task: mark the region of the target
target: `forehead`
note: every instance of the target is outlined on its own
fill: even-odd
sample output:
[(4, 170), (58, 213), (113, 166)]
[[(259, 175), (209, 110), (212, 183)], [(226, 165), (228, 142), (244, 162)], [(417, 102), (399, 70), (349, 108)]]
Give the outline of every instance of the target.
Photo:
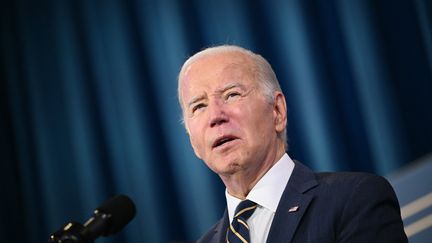
[(187, 96), (189, 92), (199, 89), (212, 88), (216, 88), (219, 86), (223, 86), (228, 82), (240, 82), (242, 83), (254, 81), (255, 66), (250, 57), (249, 57), (244, 54), (234, 52), (236, 53), (224, 53), (201, 57), (189, 65), (184, 71), (180, 81), (181, 95), (183, 97)]

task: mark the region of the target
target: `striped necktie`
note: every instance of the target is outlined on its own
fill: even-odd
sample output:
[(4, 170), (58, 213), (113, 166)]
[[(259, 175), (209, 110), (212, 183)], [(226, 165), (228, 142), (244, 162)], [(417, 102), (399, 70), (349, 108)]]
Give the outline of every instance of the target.
[(249, 228), (246, 222), (248, 218), (252, 215), (257, 206), (257, 204), (253, 202), (248, 200), (244, 200), (237, 206), (232, 223), (231, 223), (227, 232), (226, 243), (246, 243), (250, 242)]

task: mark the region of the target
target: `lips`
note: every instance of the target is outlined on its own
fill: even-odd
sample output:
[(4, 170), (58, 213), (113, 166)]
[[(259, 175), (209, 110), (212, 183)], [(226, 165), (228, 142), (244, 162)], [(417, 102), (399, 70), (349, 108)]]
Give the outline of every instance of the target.
[(212, 148), (216, 148), (221, 146), (232, 141), (237, 139), (237, 137), (229, 135), (225, 135), (220, 137), (215, 140), (212, 146)]

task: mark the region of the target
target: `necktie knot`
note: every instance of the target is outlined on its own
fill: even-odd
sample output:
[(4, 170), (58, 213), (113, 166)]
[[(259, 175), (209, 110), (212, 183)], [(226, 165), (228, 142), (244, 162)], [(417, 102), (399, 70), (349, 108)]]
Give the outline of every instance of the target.
[(231, 243), (235, 243), (239, 242), (246, 243), (250, 241), (249, 230), (247, 223), (247, 219), (252, 215), (256, 208), (257, 204), (249, 200), (244, 200), (237, 206), (232, 222), (228, 230), (227, 235), (227, 242)]
[(255, 210), (257, 206), (257, 204), (249, 200), (245, 200), (241, 202), (240, 203), (237, 207), (234, 216), (234, 218), (240, 218), (246, 220), (252, 215)]

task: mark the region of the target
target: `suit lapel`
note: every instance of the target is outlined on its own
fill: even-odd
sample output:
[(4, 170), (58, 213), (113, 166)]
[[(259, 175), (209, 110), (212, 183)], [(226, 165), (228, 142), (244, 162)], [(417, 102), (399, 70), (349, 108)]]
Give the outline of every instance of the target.
[(214, 232), (215, 230), (213, 238), (210, 242), (218, 242), (222, 243), (225, 242), (226, 232), (227, 228), (228, 230), (229, 223), (229, 219), (227, 210), (225, 210), (223, 218), (219, 221), (218, 225), (215, 227)]
[(318, 185), (318, 184), (312, 171), (301, 164), (296, 162), (295, 167), (289, 181), (288, 182), (278, 206), (267, 240), (267, 242), (291, 242), (297, 228), (302, 217), (306, 211), (314, 196), (306, 194), (307, 191)]

